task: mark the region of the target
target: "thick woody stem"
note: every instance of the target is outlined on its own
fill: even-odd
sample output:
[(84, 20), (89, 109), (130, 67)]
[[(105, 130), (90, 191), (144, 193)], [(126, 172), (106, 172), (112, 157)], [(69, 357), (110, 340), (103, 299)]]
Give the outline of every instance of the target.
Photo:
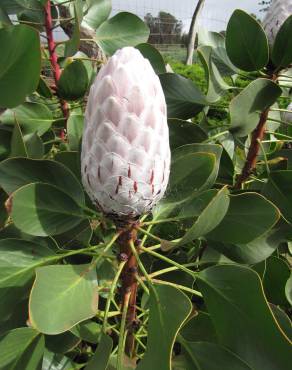
[[(265, 132), (267, 119), (269, 114), (270, 108), (268, 108), (261, 113), (259, 122), (256, 128), (253, 132), (250, 146), (248, 152), (246, 161), (241, 173), (239, 176), (235, 185), (235, 189), (241, 189), (243, 183), (248, 179), (250, 175), (256, 167), (257, 159), (260, 150), (261, 144), (260, 144), (264, 136)], [(272, 81), (276, 81), (278, 76), (274, 74), (270, 77)]]
[(136, 241), (137, 237), (136, 224), (130, 224), (123, 229), (119, 238), (118, 243), (120, 247), (120, 259), (127, 261), (122, 272), (121, 277), (121, 297), (122, 307), (124, 307), (127, 297), (130, 293), (127, 316), (126, 320), (127, 336), (125, 346), (125, 351), (128, 356), (132, 357), (134, 349), (134, 334), (136, 319), (136, 309), (137, 287), (137, 281), (136, 276), (138, 267), (136, 258), (133, 254), (131, 248), (130, 243)]
[[(48, 49), (50, 57), (50, 61), (53, 73), (55, 84), (56, 89), (59, 78), (60, 79), (61, 74), (61, 70), (60, 67), (58, 63), (58, 59), (56, 51), (56, 45), (53, 34), (53, 24), (51, 10), (51, 2), (52, 1), (48, 0), (44, 7), (45, 9), (45, 24), (46, 34), (48, 42)], [(69, 114), (68, 105), (64, 100), (60, 100), (61, 109), (65, 120), (67, 120)], [(63, 135), (62, 133), (61, 136)]]

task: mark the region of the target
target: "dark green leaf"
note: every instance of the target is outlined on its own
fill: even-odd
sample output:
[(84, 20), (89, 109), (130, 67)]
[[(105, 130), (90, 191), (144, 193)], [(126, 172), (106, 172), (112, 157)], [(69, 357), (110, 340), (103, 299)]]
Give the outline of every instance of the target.
[(176, 148), (187, 144), (198, 143), (205, 141), (208, 137), (208, 136), (201, 127), (197, 124), (187, 121), (176, 119), (168, 119), (169, 128), (170, 142), (171, 150)]
[(107, 54), (112, 55), (116, 50), (126, 46), (135, 46), (141, 43), (147, 42), (150, 33), (149, 29), (146, 25), (140, 18), (135, 15), (131, 13), (125, 12), (120, 12), (113, 17), (106, 21), (102, 23), (96, 32), (96, 37), (95, 39), (97, 43), (103, 50)]
[[(87, 90), (88, 86), (88, 76), (87, 71), (84, 65), (81, 60), (75, 60), (67, 65), (64, 69), (59, 80), (57, 85), (58, 89), (58, 93), (60, 97), (66, 100), (75, 100), (83, 98)], [(78, 78), (75, 77), (78, 76)]]
[(70, 331), (64, 333), (56, 335), (49, 335), (45, 336), (45, 338), (46, 348), (51, 352), (64, 354), (74, 349), (81, 341), (81, 339), (72, 334)]
[(150, 314), (148, 330), (148, 334), (147, 349), (144, 357), (138, 365), (137, 370), (147, 370), (152, 369), (167, 370), (171, 370), (171, 357), (173, 345), (178, 332), (191, 311), (192, 307), (191, 303), (185, 294), (175, 288), (165, 285), (152, 287), (150, 298)]
[[(212, 319), (221, 344), (225, 346), (241, 358), (253, 369), (277, 370), (281, 369), (285, 369), (292, 360), (291, 346), (287, 337), (283, 334), (275, 320), (263, 294), (263, 288), (258, 275), (252, 270), (246, 267), (235, 265), (218, 265), (204, 270), (198, 274), (198, 284), (203, 294), (207, 307)], [(229, 323), (236, 323), (236, 331), (234, 326)]]
[(274, 226), (279, 219), (279, 211), (272, 203), (262, 196), (256, 193), (244, 193), (242, 194), (230, 196), (230, 205), (225, 217), (219, 226), (209, 233), (207, 237), (213, 240), (225, 243), (244, 244), (248, 243), (265, 234)]
[(113, 343), (112, 338), (107, 335), (103, 334), (97, 349), (92, 358), (88, 364), (85, 368), (85, 370), (106, 370), (108, 365), (113, 345)]
[(157, 74), (165, 73), (166, 72), (165, 63), (163, 58), (159, 51), (153, 46), (147, 43), (143, 43), (136, 46), (136, 48), (141, 52), (143, 56), (149, 60), (153, 68)]
[(0, 186), (9, 194), (21, 187), (28, 184), (39, 182), (54, 185), (64, 191), (79, 203), (84, 205), (85, 201), (84, 194), (80, 184), (70, 170), (63, 165), (55, 161), (49, 160), (35, 160), (24, 158), (10, 158), (0, 163)]
[(171, 118), (188, 119), (193, 117), (201, 111), (203, 110), (204, 106), (208, 104), (205, 97), (202, 93), (192, 81), (181, 76), (173, 73), (166, 73), (159, 76), (164, 92), (166, 99), (168, 111), (168, 117)]
[(79, 150), (80, 142), (82, 137), (84, 122), (84, 117), (81, 115), (77, 115), (71, 114), (67, 122), (68, 139), (69, 145), (70, 150), (74, 151), (78, 151)]
[(266, 66), (269, 59), (269, 51), (267, 38), (263, 29), (254, 17), (241, 10), (235, 10), (230, 19), (227, 26), (226, 37), (226, 49), (231, 62), (237, 67), (246, 71), (256, 71)]
[(27, 95), (35, 91), (38, 85), (40, 75), (41, 63), (40, 39), (37, 31), (30, 27), (25, 25), (18, 25), (16, 26), (11, 26), (0, 29), (0, 43), (1, 47), (0, 62), (0, 107), (5, 107), (12, 108), (22, 103)]
[(42, 360), (44, 349), (44, 340), (43, 336), (32, 328), (24, 327), (12, 330), (0, 337), (0, 351), (1, 355), (0, 362), (0, 368), (4, 370), (42, 370)]
[(292, 40), (291, 36), (292, 32), (292, 15), (290, 15), (285, 21), (278, 32), (273, 46), (272, 55), (272, 60), (275, 65), (279, 68), (287, 68), (292, 61)]

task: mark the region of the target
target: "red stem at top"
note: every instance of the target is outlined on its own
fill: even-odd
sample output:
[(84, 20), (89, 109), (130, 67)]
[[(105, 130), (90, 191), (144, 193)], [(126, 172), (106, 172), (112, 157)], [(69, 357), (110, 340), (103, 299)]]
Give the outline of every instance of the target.
[[(60, 65), (58, 63), (58, 57), (56, 51), (56, 45), (53, 34), (53, 23), (51, 11), (51, 2), (52, 1), (48, 0), (44, 7), (45, 11), (45, 26), (46, 34), (48, 42), (48, 49), (50, 57), (50, 61), (53, 72), (53, 75), (55, 83), (56, 88), (57, 88), (57, 84), (59, 79), (60, 79), (61, 73)], [(63, 114), (64, 117), (67, 121), (69, 113), (69, 112), (67, 103), (64, 100), (60, 100), (61, 107)]]

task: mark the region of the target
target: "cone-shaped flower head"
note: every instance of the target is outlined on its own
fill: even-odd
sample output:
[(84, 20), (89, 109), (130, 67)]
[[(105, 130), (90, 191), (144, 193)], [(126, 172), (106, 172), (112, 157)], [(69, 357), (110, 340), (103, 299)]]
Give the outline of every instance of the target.
[(285, 122), (290, 123), (292, 123), (292, 103), (290, 103), (287, 108), (288, 111), (291, 111), (289, 112), (285, 112), (284, 114), (284, 118)]
[(292, 13), (292, 0), (273, 0), (271, 5), (263, 21), (263, 26), (267, 35), (269, 42), (270, 46), (273, 46), (278, 32), (281, 27), (286, 20)]
[(81, 158), (82, 170), (82, 180), (85, 188), (92, 201), (106, 214), (125, 219), (135, 217), (148, 212), (163, 197), (168, 183), (170, 164), (170, 151), (165, 99), (160, 82), (151, 65), (136, 48), (127, 47), (117, 51), (99, 72), (91, 88), (86, 109)]

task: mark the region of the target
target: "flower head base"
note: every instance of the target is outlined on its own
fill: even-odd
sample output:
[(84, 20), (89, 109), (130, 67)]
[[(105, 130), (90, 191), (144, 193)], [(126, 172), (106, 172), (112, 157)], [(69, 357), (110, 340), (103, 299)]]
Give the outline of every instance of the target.
[(292, 14), (292, 0), (273, 0), (271, 5), (263, 21), (263, 26), (268, 37), (269, 43), (271, 47), (273, 47), (277, 34), (279, 30), (288, 17)]
[(169, 132), (167, 122), (165, 98), (159, 80), (150, 64), (136, 48), (127, 47), (117, 51), (99, 72), (91, 88), (87, 104), (81, 156), (82, 180), (85, 188), (92, 201), (106, 214), (124, 219), (133, 218), (150, 211), (153, 206), (163, 197), (168, 183), (170, 163)]

